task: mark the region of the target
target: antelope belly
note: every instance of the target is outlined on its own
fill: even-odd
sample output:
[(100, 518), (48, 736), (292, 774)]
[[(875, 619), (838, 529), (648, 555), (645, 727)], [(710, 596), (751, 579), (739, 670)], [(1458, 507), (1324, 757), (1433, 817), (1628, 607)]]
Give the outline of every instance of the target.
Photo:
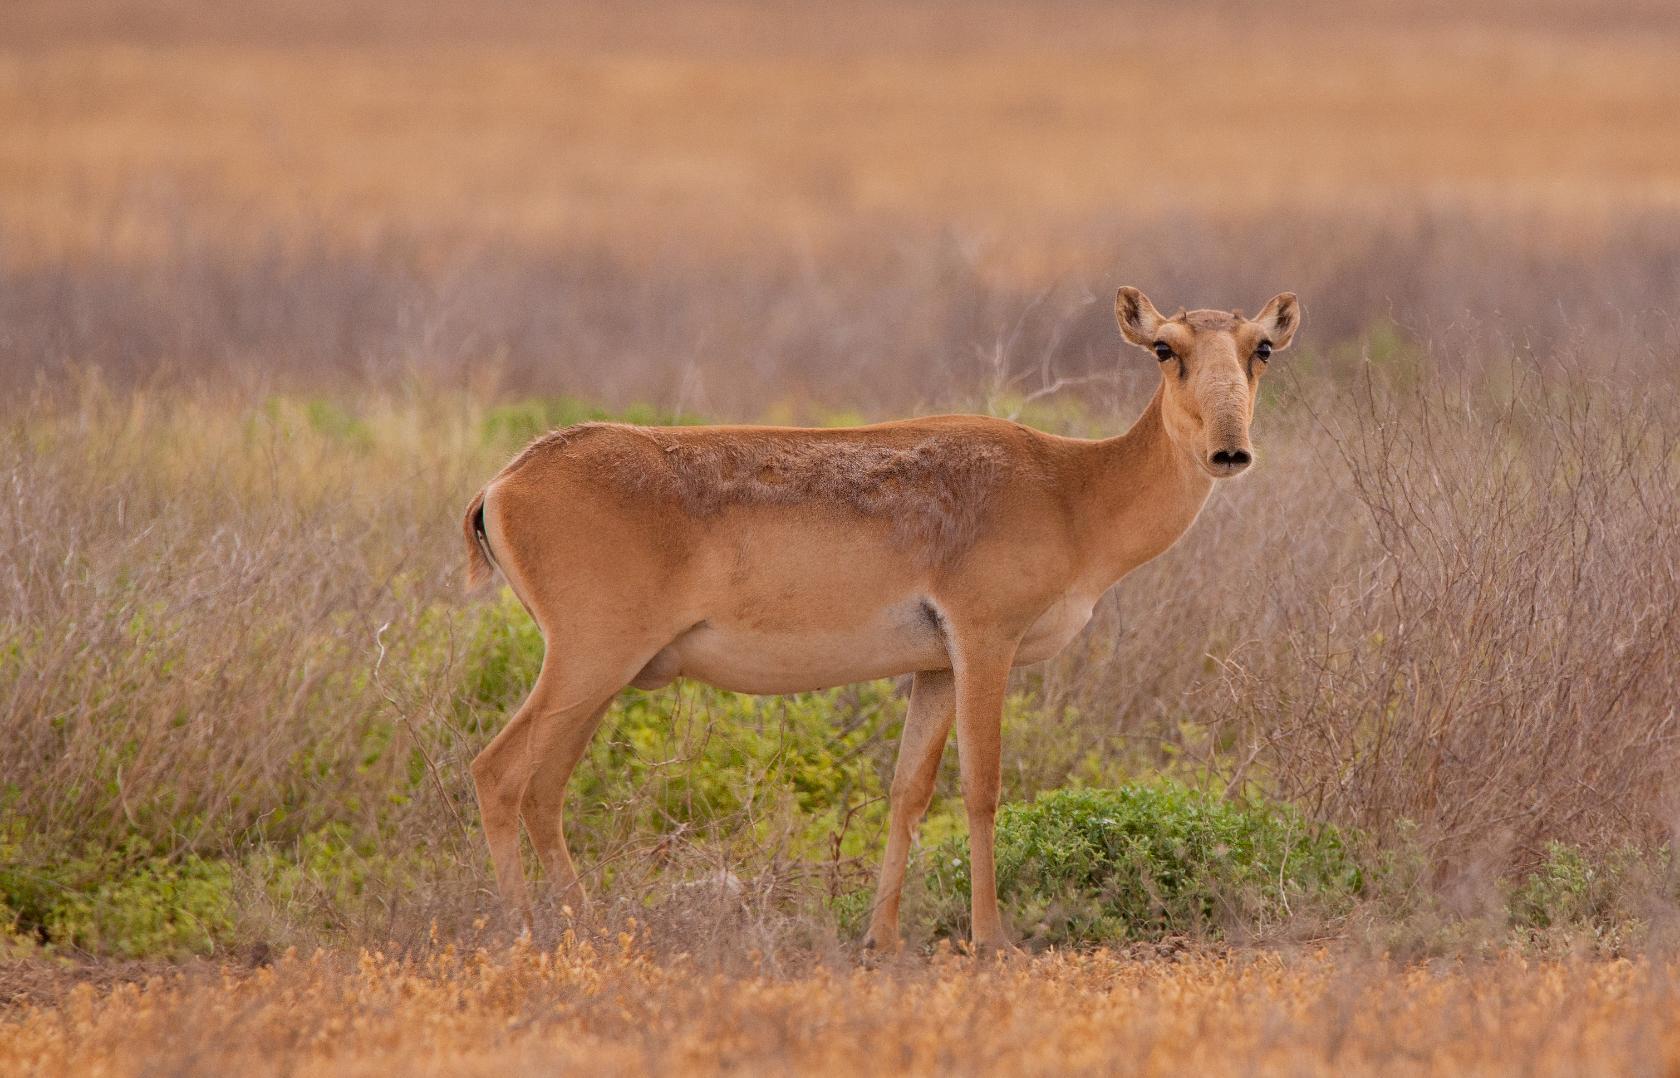
[(915, 598), (837, 623), (779, 624), (760, 618), (711, 618), (692, 628), (666, 650), (674, 652), (681, 675), (732, 691), (765, 694), (807, 691), (950, 666), (941, 631), (920, 600)]

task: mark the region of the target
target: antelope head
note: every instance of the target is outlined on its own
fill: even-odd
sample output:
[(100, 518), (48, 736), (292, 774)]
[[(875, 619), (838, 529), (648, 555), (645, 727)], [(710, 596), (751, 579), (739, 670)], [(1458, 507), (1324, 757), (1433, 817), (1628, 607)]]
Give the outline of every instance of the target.
[(1213, 478), (1227, 478), (1243, 472), (1254, 460), (1250, 428), (1259, 379), (1273, 356), (1288, 346), (1300, 322), (1301, 307), (1293, 293), (1279, 293), (1251, 320), (1240, 311), (1200, 310), (1180, 312), (1169, 318), (1161, 315), (1148, 298), (1134, 287), (1123, 287), (1116, 296), (1116, 317), (1125, 340), (1152, 353), (1163, 373), (1162, 417), (1170, 439)]

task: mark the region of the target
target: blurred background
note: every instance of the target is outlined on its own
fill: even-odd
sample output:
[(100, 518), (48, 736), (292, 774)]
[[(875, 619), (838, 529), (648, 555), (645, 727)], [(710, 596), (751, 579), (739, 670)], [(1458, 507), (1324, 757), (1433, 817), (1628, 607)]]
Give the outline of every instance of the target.
[(940, 404), (999, 371), (1089, 375), (1113, 364), (1109, 296), (1122, 282), (1140, 285), (1163, 306), (1255, 306), (1285, 286), (1304, 295), (1317, 347), (1352, 341), (1380, 319), (1421, 341), (1477, 352), (1511, 343), (1544, 354), (1671, 347), (1680, 195), (1680, 10), (1660, 0), (1049, 3), (473, 3), (14, 0), (0, 11), (0, 353), (8, 381), (93, 365), (121, 379), (388, 378), (403, 370), (454, 383), (659, 404), (747, 418), (819, 407), (879, 412)]
[[(466, 766), (532, 683), (543, 642), (510, 595), (463, 596), (460, 515), (469, 497), (531, 437), (577, 419), (839, 423), (975, 409), (1086, 437), (1123, 431), (1159, 380), (1153, 358), (1121, 348), (1111, 309), (1116, 286), (1139, 285), (1162, 307), (1257, 307), (1284, 288), (1303, 298), (1304, 330), (1265, 378), (1255, 428), (1259, 467), (1219, 491), (1185, 541), (1112, 592), (1066, 654), (1016, 676), (1005, 730), (1006, 800), (1157, 778), (1222, 802), (1272, 812), (1358, 854), (1360, 887), (1289, 882), (1267, 865), (1231, 884), (1223, 839), (1207, 845), (1224, 921), (1163, 924), (1123, 908), (1102, 915), (1126, 932), (1369, 933), (1380, 945), (1440, 952), (1516, 930), (1582, 932), (1599, 944), (1680, 931), (1674, 778), (1680, 761), (1680, 15), (1672, 0), (1302, 0), (571, 3), (362, 0), (10, 0), (0, 5), (0, 756), (0, 928), (50, 947), (136, 955), (468, 933), (495, 909)], [(607, 914), (671, 925), (673, 945), (737, 954), (856, 937), (880, 840), (904, 688), (887, 682), (778, 701), (688, 687), (625, 696), (573, 783), (570, 841)], [(960, 931), (967, 906), (922, 860), (911, 934)], [(1023, 937), (1080, 941), (1052, 872), (1039, 907), (1005, 887)], [(950, 753), (927, 840), (958, 842), (963, 825)], [(739, 879), (728, 919), (691, 882)], [(1251, 902), (1254, 879), (1276, 880), (1284, 901)]]

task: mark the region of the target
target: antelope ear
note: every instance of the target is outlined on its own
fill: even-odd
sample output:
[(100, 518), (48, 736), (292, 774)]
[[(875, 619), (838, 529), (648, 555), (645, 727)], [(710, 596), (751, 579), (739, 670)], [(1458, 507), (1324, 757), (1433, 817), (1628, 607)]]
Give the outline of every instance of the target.
[(1116, 319), (1123, 337), (1132, 344), (1147, 349), (1154, 345), (1158, 328), (1165, 320), (1152, 303), (1143, 293), (1134, 287), (1127, 286), (1119, 289), (1116, 297), (1115, 306)]
[(1273, 298), (1253, 320), (1262, 328), (1274, 351), (1280, 351), (1287, 347), (1300, 324), (1302, 308), (1294, 293), (1284, 292)]

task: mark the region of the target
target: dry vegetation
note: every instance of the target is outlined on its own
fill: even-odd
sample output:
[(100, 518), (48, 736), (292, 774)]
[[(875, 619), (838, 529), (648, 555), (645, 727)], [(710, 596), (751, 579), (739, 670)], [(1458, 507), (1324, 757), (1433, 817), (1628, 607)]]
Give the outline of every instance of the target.
[[(485, 1070), (587, 1062), (615, 1069), (1097, 1070), (1119, 1057), (1153, 1069), (1263, 1070), (1671, 1068), (1680, 871), (1670, 856), (1680, 749), (1680, 133), (1679, 16), (1664, 2), (1218, 5), (631, 5), (157, 4), (88, 0), (0, 8), (0, 905), (10, 953), (0, 972), (0, 1070)], [(981, 408), (1070, 434), (1108, 434), (1131, 420), (1157, 374), (1118, 346), (1107, 299), (1124, 282), (1169, 303), (1249, 305), (1292, 287), (1308, 307), (1305, 337), (1268, 379), (1255, 432), (1261, 467), (1222, 489), (1184, 543), (1111, 594), (1068, 654), (1018, 677), (1007, 718), (1006, 799), (1158, 776), (1295, 824), (1358, 861), (1359, 883), (1326, 896), (1293, 882), (1260, 905), (1215, 870), (1192, 958), (1059, 953), (995, 972), (947, 956), (865, 973), (850, 950), (879, 840), (902, 693), (891, 683), (761, 702), (691, 688), (628, 696), (579, 775), (571, 839), (601, 903), (510, 951), (495, 921), (465, 765), (521, 696), (541, 646), (513, 600), (461, 596), (458, 515), (468, 495), (532, 434), (588, 415), (827, 422)], [(949, 897), (924, 851), (908, 918), (920, 945), (951, 926)], [(1040, 894), (1011, 907), (1040, 946), (1060, 912)], [(961, 829), (946, 774), (924, 850)]]
[(569, 943), (555, 952), (443, 952), (409, 961), (383, 955), (288, 957), (256, 972), (197, 970), (96, 988), (44, 985), (0, 1025), (0, 1066), (15, 1072), (135, 1074), (185, 1072), (268, 1074), (508, 1073), (533, 1069), (623, 1073), (964, 1073), (1145, 1074), (1586, 1073), (1667, 1073), (1680, 1061), (1673, 965), (1643, 961), (1595, 963), (1502, 961), (1401, 970), (1378, 963), (1351, 967), (1319, 953), (1159, 958), (1134, 954), (1059, 955), (992, 971), (952, 956), (894, 971), (818, 968), (795, 977), (719, 976), (678, 957), (652, 962), (627, 941), (603, 955)]

